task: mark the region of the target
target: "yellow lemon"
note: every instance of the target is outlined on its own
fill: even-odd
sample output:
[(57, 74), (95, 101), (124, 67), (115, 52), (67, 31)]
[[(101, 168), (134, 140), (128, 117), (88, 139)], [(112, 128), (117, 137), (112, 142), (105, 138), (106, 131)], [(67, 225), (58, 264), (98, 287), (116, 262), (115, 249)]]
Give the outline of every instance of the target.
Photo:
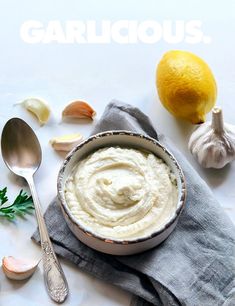
[(217, 86), (212, 72), (207, 64), (202, 59), (190, 52), (176, 50), (172, 50), (164, 54), (158, 65), (156, 73), (156, 80), (159, 97), (162, 103), (170, 113), (177, 117), (185, 119), (194, 124), (203, 123), (205, 120), (205, 116), (213, 107), (215, 103), (217, 94)]

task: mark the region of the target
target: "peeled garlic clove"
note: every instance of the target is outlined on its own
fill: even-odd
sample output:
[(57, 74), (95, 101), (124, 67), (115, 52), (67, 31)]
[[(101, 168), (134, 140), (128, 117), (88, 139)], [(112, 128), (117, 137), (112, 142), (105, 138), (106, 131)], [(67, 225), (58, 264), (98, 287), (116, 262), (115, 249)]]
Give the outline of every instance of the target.
[(22, 104), (26, 109), (34, 114), (38, 119), (40, 123), (41, 124), (45, 124), (48, 120), (50, 116), (50, 109), (46, 102), (41, 99), (37, 98), (28, 98), (22, 102)]
[(11, 256), (7, 256), (2, 259), (2, 267), (3, 271), (5, 274), (9, 279), (18, 280), (23, 280), (29, 278), (35, 271), (38, 265), (37, 261), (17, 259)]
[(96, 112), (94, 110), (87, 102), (83, 101), (73, 101), (75, 102), (71, 102), (68, 106), (66, 106), (62, 113), (62, 118), (76, 118), (80, 119), (85, 118), (89, 118), (93, 119), (93, 118), (96, 114)]
[(70, 151), (77, 145), (82, 141), (83, 137), (82, 135), (77, 133), (78, 134), (71, 134), (58, 137), (56, 137), (50, 140), (50, 142), (53, 148), (57, 151), (61, 151), (68, 152)]

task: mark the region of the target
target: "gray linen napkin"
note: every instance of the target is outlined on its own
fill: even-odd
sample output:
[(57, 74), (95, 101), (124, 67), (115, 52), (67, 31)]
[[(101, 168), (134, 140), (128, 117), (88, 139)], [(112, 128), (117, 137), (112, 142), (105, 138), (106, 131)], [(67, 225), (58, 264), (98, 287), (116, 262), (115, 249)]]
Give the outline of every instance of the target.
[[(103, 254), (91, 249), (76, 239), (67, 226), (61, 212), (56, 199), (50, 204), (45, 214), (46, 222), (56, 253), (73, 262), (79, 268), (103, 280), (118, 286), (135, 294), (131, 305), (156, 305), (219, 306), (235, 306), (235, 228), (213, 196), (212, 192), (184, 157), (169, 140), (162, 135), (157, 135), (148, 117), (135, 107), (113, 100), (106, 108), (104, 113), (94, 130), (93, 134), (101, 131), (121, 129), (129, 130), (143, 133), (155, 138), (165, 145), (177, 158), (185, 173), (188, 193), (185, 210), (180, 217), (178, 225), (168, 239), (159, 246), (149, 251), (136, 255), (122, 257)], [(38, 230), (33, 234), (33, 239), (39, 242)]]

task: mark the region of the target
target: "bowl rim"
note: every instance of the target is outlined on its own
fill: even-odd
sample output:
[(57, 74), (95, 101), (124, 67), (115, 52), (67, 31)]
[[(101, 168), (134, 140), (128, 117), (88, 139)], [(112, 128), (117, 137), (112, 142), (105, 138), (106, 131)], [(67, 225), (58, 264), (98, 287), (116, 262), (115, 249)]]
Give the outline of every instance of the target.
[[(64, 214), (68, 216), (69, 220), (77, 227), (86, 235), (90, 237), (93, 237), (106, 243), (124, 245), (130, 244), (134, 244), (148, 240), (157, 236), (164, 232), (177, 220), (183, 209), (185, 205), (186, 197), (186, 185), (185, 176), (182, 169), (177, 160), (171, 152), (163, 145), (157, 140), (149, 136), (139, 133), (126, 130), (109, 130), (92, 135), (84, 140), (73, 149), (65, 158), (61, 166), (58, 174), (57, 183), (57, 193), (61, 208)], [(128, 240), (129, 239), (118, 240), (103, 237), (96, 234), (82, 226), (72, 214), (67, 205), (65, 198), (64, 199), (63, 183), (62, 183), (65, 170), (67, 166), (74, 154), (84, 146), (89, 143), (96, 139), (97, 139), (109, 136), (114, 136), (116, 135), (124, 135), (136, 137), (144, 139), (156, 145), (162, 149), (169, 157), (175, 165), (178, 171), (181, 183), (180, 196), (178, 202), (177, 208), (172, 218), (161, 228), (151, 234), (147, 236)]]

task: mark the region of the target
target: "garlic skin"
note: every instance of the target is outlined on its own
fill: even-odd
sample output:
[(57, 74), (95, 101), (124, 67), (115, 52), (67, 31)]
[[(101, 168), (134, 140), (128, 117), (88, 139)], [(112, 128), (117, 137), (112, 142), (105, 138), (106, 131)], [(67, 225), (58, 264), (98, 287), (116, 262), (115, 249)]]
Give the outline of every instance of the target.
[(52, 138), (50, 141), (51, 146), (57, 151), (69, 152), (83, 140), (83, 136), (82, 135), (77, 133), (78, 134), (72, 134), (56, 137)]
[(16, 280), (23, 280), (28, 278), (34, 273), (37, 268), (39, 262), (38, 261), (26, 260), (17, 259), (11, 256), (6, 256), (8, 257), (3, 257), (2, 262), (2, 268), (4, 273), (9, 279)]
[(95, 110), (86, 102), (85, 101), (81, 101), (77, 100), (79, 101), (74, 101), (68, 104), (64, 109), (62, 113), (62, 118), (73, 118), (82, 119), (86, 118), (93, 119), (93, 118), (96, 114)]
[(199, 163), (199, 164), (205, 168), (223, 168), (227, 164), (235, 159), (235, 126), (229, 124), (225, 124), (223, 121), (222, 109), (218, 107), (214, 107), (212, 111), (212, 122), (207, 122), (198, 127), (195, 132), (193, 132), (189, 140), (188, 147), (192, 154)]
[(44, 124), (49, 120), (50, 114), (50, 109), (48, 105), (44, 100), (37, 98), (29, 98), (27, 99), (26, 99), (22, 102), (21, 103), (25, 108), (36, 116), (41, 124), (43, 125)]

